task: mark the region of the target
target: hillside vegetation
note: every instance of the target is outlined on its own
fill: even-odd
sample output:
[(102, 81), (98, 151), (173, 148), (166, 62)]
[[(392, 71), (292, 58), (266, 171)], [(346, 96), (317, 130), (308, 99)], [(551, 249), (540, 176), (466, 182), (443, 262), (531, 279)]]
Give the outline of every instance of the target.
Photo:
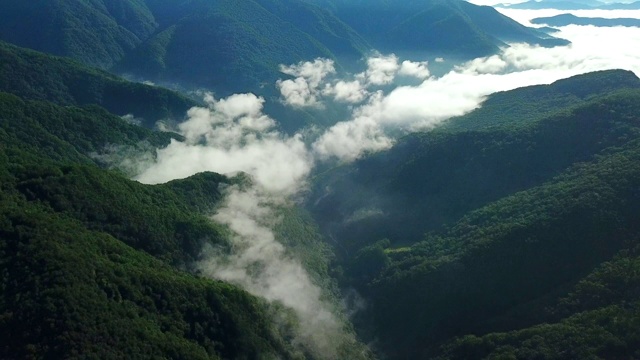
[[(551, 85), (524, 88), (492, 95), (481, 108), (464, 117), (452, 120), (433, 132), (412, 134), (399, 141), (391, 150), (377, 154), (318, 176), (314, 192), (309, 202), (315, 205), (311, 209), (325, 231), (341, 239), (342, 246), (352, 252), (373, 238), (388, 238), (392, 243), (403, 244), (418, 241), (426, 231), (443, 229), (470, 211), (509, 194), (543, 183), (576, 162), (585, 161), (605, 148), (624, 143), (634, 136), (635, 126), (625, 120), (625, 116), (633, 117), (632, 113), (622, 114), (608, 107), (624, 107), (624, 102), (631, 102), (640, 82), (633, 73), (622, 71), (609, 71), (586, 74), (559, 81)], [(621, 91), (620, 96), (607, 98), (617, 91)]]
[[(85, 154), (108, 142), (124, 144), (146, 137), (148, 141), (163, 142), (167, 137), (126, 123), (102, 110), (59, 107), (50, 103), (24, 101), (12, 95), (1, 95), (0, 198), (0, 356), (4, 358), (73, 358), (170, 357), (193, 358), (252, 358), (271, 355), (293, 359), (295, 351), (272, 324), (267, 304), (230, 285), (198, 278), (170, 266), (188, 267), (198, 255), (203, 242), (224, 245), (226, 241), (220, 229), (194, 211), (185, 194), (175, 191), (177, 185), (147, 186), (126, 179), (116, 173), (97, 168)], [(211, 190), (228, 179), (218, 176), (203, 179)]]
[[(204, 215), (212, 214), (222, 197), (222, 186), (242, 181), (209, 172), (160, 185), (144, 185), (126, 178), (121, 172), (101, 169), (94, 163), (105, 147), (136, 148), (140, 142), (159, 147), (178, 135), (155, 132), (133, 125), (95, 105), (85, 107), (61, 106), (45, 101), (24, 100), (11, 94), (0, 93), (0, 290), (0, 358), (150, 358), (254, 359), (258, 358), (309, 359), (318, 357), (297, 341), (299, 323), (294, 313), (282, 305), (261, 300), (232, 285), (201, 278), (195, 266), (206, 244), (225, 252), (230, 250), (228, 230), (217, 225)], [(277, 234), (304, 263), (328, 298), (338, 296), (327, 267), (331, 252), (321, 241), (312, 224), (294, 209), (282, 209), (290, 212)], [(365, 358), (364, 347), (348, 338), (337, 353), (350, 358)]]
[[(113, 73), (140, 81), (148, 80), (183, 91), (210, 90), (217, 99), (234, 92), (253, 91), (267, 99), (265, 112), (281, 120), (279, 131), (293, 133), (311, 124), (310, 135), (346, 116), (347, 107), (290, 110), (280, 101), (274, 83), (280, 77), (279, 66), (328, 57), (347, 75), (375, 50), (407, 57), (465, 59), (492, 54), (512, 40), (550, 47), (567, 43), (521, 25), (492, 9), (457, 0), (34, 0), (0, 1), (0, 358), (51, 359), (371, 359), (377, 356), (382, 359), (630, 359), (640, 357), (640, 81), (631, 71), (617, 70), (594, 72), (543, 85), (492, 94), (475, 112), (449, 120), (434, 130), (406, 135), (391, 148), (333, 168), (321, 164), (310, 177), (305, 199), (260, 199), (259, 204), (237, 204), (251, 209), (247, 240), (263, 237), (273, 248), (246, 245), (227, 227), (213, 221), (210, 215), (222, 212), (229, 189), (246, 190), (252, 186), (251, 174), (226, 175), (207, 172), (153, 186), (129, 179), (153, 163), (158, 149), (183, 138), (178, 134), (151, 130), (158, 121), (179, 122), (197, 101), (161, 87), (126, 81)], [(229, 265), (241, 255), (255, 256), (232, 271), (268, 284), (251, 284), (246, 291), (230, 283), (205, 278), (204, 261)], [(292, 277), (275, 284), (271, 259)], [(288, 293), (300, 281), (310, 294)], [(330, 339), (329, 349), (311, 342), (315, 338)], [(270, 146), (272, 134), (256, 136)], [(266, 294), (268, 301), (251, 294)]]
[(70, 59), (52, 56), (19, 47), (0, 41), (0, 91), (12, 93), (25, 99), (34, 100), (44, 100), (61, 105), (98, 105), (117, 115), (132, 115), (141, 120), (142, 125), (152, 128), (158, 120), (182, 120), (188, 109), (198, 103), (177, 93), (161, 88), (127, 81), (104, 71), (89, 67)]
[(441, 0), (398, 2), (375, 1), (281, 0), (208, 1), (198, 0), (179, 1), (137, 0), (133, 1), (79, 0), (38, 1), (26, 3), (18, 0), (8, 0), (0, 4), (0, 39), (39, 51), (73, 58), (86, 64), (144, 80), (187, 89), (208, 88), (223, 96), (237, 91), (251, 91), (274, 95), (273, 82), (280, 77), (278, 65), (309, 61), (321, 57), (337, 60), (340, 67), (350, 69), (373, 50), (413, 56), (418, 54), (468, 59), (495, 53), (505, 42), (514, 41), (551, 46), (568, 44), (534, 29), (527, 28), (487, 7), (480, 7), (460, 0)]
[(509, 18), (504, 16), (491, 7), (474, 5), (465, 1), (449, 0), (416, 0), (397, 2), (381, 0), (368, 1), (362, 0), (310, 0), (332, 9), (338, 17), (353, 28), (377, 49), (383, 52), (389, 52), (409, 56), (443, 56), (447, 58), (468, 59), (496, 53), (499, 46), (504, 46), (506, 42), (524, 42), (546, 46), (567, 45), (567, 41), (547, 36), (537, 30), (523, 26)]
[[(369, 302), (369, 307), (355, 322), (364, 334), (375, 340), (380, 351), (391, 358), (429, 357), (452, 358), (498, 358), (502, 356), (521, 358), (614, 358), (635, 356), (639, 340), (636, 333), (638, 296), (635, 263), (640, 231), (640, 168), (638, 162), (640, 155), (640, 92), (632, 86), (638, 81), (628, 73), (615, 71), (585, 75), (544, 87), (553, 95), (566, 86), (596, 81), (603, 85), (601, 94), (594, 85), (590, 94), (564, 92), (576, 102), (561, 98), (554, 114), (545, 116), (547, 108), (525, 120), (515, 117), (509, 125), (508, 115), (495, 112), (495, 124), (490, 123), (491, 105), (484, 109), (484, 128), (473, 130), (442, 130), (409, 136), (390, 150), (337, 169), (317, 178), (317, 197), (311, 199), (310, 207), (327, 235), (339, 246), (339, 263), (344, 270), (342, 284), (357, 288)], [(530, 106), (517, 102), (523, 92), (547, 93), (541, 87), (517, 90), (495, 96), (518, 110)], [(630, 83), (620, 82), (622, 90), (609, 89), (626, 76)]]

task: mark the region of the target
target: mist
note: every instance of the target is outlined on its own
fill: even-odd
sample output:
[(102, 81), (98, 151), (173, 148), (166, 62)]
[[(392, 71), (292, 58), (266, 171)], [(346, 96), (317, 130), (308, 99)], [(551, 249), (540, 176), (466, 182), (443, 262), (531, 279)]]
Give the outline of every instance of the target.
[(331, 311), (331, 305), (324, 302), (321, 289), (314, 284), (302, 265), (296, 260), (287, 255), (285, 247), (277, 242), (271, 228), (272, 224), (278, 220), (270, 206), (281, 199), (273, 199), (272, 194), (256, 186), (244, 191), (237, 186), (228, 190), (224, 204), (213, 218), (216, 222), (226, 225), (234, 234), (231, 239), (234, 247), (233, 252), (229, 255), (211, 252), (198, 265), (203, 274), (238, 285), (249, 292), (273, 302), (278, 302), (293, 310), (298, 317), (299, 329), (295, 342), (302, 345), (318, 358), (337, 359), (336, 346), (351, 336), (343, 331), (341, 323)]

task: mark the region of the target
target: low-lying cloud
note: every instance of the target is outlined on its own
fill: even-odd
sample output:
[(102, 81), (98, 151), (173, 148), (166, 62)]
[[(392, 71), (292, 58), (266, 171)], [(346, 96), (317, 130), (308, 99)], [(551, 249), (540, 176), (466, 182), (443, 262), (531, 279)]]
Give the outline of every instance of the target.
[(302, 345), (318, 358), (337, 359), (336, 345), (346, 340), (350, 335), (342, 331), (342, 325), (330, 310), (331, 306), (324, 302), (320, 288), (314, 284), (300, 262), (288, 255), (284, 246), (277, 242), (270, 227), (277, 219), (270, 205), (281, 199), (274, 199), (272, 194), (258, 187), (243, 190), (237, 186), (228, 190), (224, 204), (213, 218), (217, 222), (228, 226), (233, 232), (232, 241), (235, 250), (230, 255), (212, 254), (198, 264), (204, 275), (239, 285), (250, 293), (284, 305), (293, 310), (298, 317), (299, 329), (295, 342)]
[(276, 84), (280, 91), (286, 104), (296, 107), (306, 107), (319, 105), (317, 97), (321, 91), (319, 88), (320, 83), (330, 74), (335, 73), (335, 68), (333, 60), (327, 59), (315, 59), (314, 61), (308, 62), (301, 62), (297, 64), (287, 66), (283, 65), (280, 66), (280, 71), (285, 74), (295, 77), (295, 79), (279, 80)]
[(366, 69), (348, 78), (336, 78), (336, 73), (334, 62), (328, 59), (317, 59), (287, 66), (281, 64), (280, 71), (284, 74), (293, 76), (293, 79), (280, 79), (275, 83), (280, 92), (283, 103), (296, 108), (311, 107), (321, 107), (323, 99), (330, 99), (340, 102), (354, 104), (361, 103), (379, 87), (392, 84), (398, 76), (423, 80), (430, 75), (427, 61), (420, 61), (416, 62), (408, 60), (401, 61), (395, 54), (385, 55), (376, 53), (366, 60)]
[(453, 70), (440, 77), (427, 77), (421, 84), (413, 86), (397, 86), (386, 92), (380, 90), (368, 93), (366, 102), (354, 109), (351, 119), (340, 122), (329, 129), (314, 142), (313, 149), (321, 159), (333, 158), (348, 162), (367, 152), (380, 150), (393, 145), (393, 134), (433, 128), (447, 119), (465, 114), (479, 107), (484, 99), (492, 93), (530, 85), (547, 84), (560, 79), (592, 71), (620, 68), (640, 73), (640, 29), (619, 27), (605, 28), (573, 25), (561, 28), (557, 36), (571, 40), (572, 44), (564, 47), (546, 48), (525, 44), (511, 44), (496, 55), (477, 59), (455, 66)]
[(194, 107), (188, 111), (188, 120), (180, 124), (175, 130), (186, 138), (184, 142), (172, 140), (168, 147), (157, 150), (156, 160), (135, 178), (141, 182), (153, 184), (190, 176), (198, 172), (211, 171), (226, 174), (240, 172), (244, 172), (252, 176), (257, 185), (272, 193), (287, 194), (296, 191), (311, 170), (312, 162), (301, 135), (287, 136), (273, 130), (276, 122), (262, 112), (264, 99), (253, 94), (235, 94), (225, 99), (217, 100), (210, 96), (206, 97), (209, 107)]

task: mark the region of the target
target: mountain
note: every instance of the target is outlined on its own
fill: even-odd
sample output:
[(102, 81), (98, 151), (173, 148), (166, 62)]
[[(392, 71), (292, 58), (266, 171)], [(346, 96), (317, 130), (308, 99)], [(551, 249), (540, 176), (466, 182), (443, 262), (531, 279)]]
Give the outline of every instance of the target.
[(552, 26), (558, 26), (579, 25), (586, 26), (588, 25), (602, 27), (612, 27), (616, 26), (635, 27), (640, 27), (640, 19), (630, 18), (613, 18), (615, 19), (603, 18), (579, 17), (572, 14), (560, 14), (555, 16), (535, 18), (531, 20), (531, 23), (536, 24), (544, 24)]
[[(426, 54), (441, 56), (449, 56), (467, 59), (492, 54), (506, 42), (525, 42), (547, 46), (566, 45), (566, 41), (551, 37), (534, 29), (526, 27), (501, 14), (491, 7), (479, 6), (464, 1), (450, 0), (417, 0), (398, 2), (392, 2), (381, 0), (368, 1), (358, 0), (318, 0), (316, 2), (333, 9), (336, 15), (352, 27), (380, 51), (411, 55)], [(370, 19), (380, 19), (373, 23)]]
[(524, 2), (515, 4), (500, 4), (495, 7), (500, 7), (514, 9), (536, 10), (541, 9), (547, 9), (570, 10), (584, 10), (593, 9), (593, 6), (578, 2), (568, 1), (541, 1), (532, 0)]
[[(409, 354), (435, 354), (439, 343), (449, 337), (509, 331), (517, 331), (523, 335), (504, 341), (499, 337), (493, 348), (496, 353), (516, 350), (500, 348), (510, 342), (520, 349), (530, 348), (531, 357), (566, 344), (566, 359), (580, 354), (609, 358), (617, 356), (632, 356), (637, 349), (637, 332), (626, 332), (622, 329), (631, 327), (639, 320), (632, 304), (637, 304), (637, 293), (628, 297), (631, 306), (615, 311), (615, 303), (605, 300), (591, 307), (599, 312), (630, 315), (622, 324), (608, 324), (597, 319), (607, 319), (605, 314), (598, 316), (579, 306), (564, 314), (547, 314), (544, 309), (559, 305), (558, 298), (569, 297), (573, 286), (578, 287), (584, 276), (618, 254), (623, 255), (637, 247), (638, 226), (640, 215), (637, 188), (640, 169), (637, 164), (640, 147), (636, 140), (592, 160), (572, 167), (547, 183), (512, 195), (470, 213), (442, 235), (434, 235), (409, 248), (385, 249), (388, 262), (365, 290), (372, 300), (374, 329), (385, 343), (384, 348), (395, 357), (402, 358)], [(572, 344), (577, 326), (561, 329), (578, 318), (583, 318), (583, 333), (588, 336)], [(456, 359), (469, 356), (463, 343)], [(632, 273), (625, 272), (622, 277), (633, 277)], [(480, 353), (484, 351), (480, 345), (474, 348)], [(537, 342), (533, 349), (527, 340)]]
[(12, 93), (25, 99), (36, 100), (46, 100), (61, 105), (87, 105), (94, 104), (103, 107), (112, 113), (122, 116), (130, 114), (139, 119), (144, 126), (151, 127), (159, 120), (182, 120), (188, 109), (200, 103), (167, 89), (127, 81), (104, 71), (92, 68), (67, 58), (52, 56), (0, 42), (0, 91)]
[[(640, 144), (638, 110), (640, 95), (637, 76), (625, 71), (607, 71), (578, 76), (549, 85), (519, 89), (494, 95), (494, 102), (483, 108), (484, 125), (470, 122), (458, 129), (441, 129), (406, 136), (390, 149), (316, 176), (308, 207), (337, 250), (343, 286), (356, 288), (367, 301), (368, 309), (354, 319), (357, 328), (388, 358), (436, 357), (446, 359), (479, 358), (512, 354), (517, 357), (542, 356), (564, 348), (562, 358), (597, 356), (601, 358), (633, 356), (638, 338), (633, 326), (637, 323), (635, 277), (640, 218), (638, 203)], [(524, 119), (520, 118), (533, 104), (542, 103), (541, 110)], [(619, 325), (605, 321), (609, 315), (628, 317)]]
[[(254, 358), (258, 356), (275, 356), (287, 359), (295, 358), (295, 353), (271, 325), (268, 306), (241, 290), (226, 284), (189, 276), (146, 254), (132, 248), (105, 232), (88, 228), (69, 216), (57, 213), (33, 200), (24, 200), (25, 194), (6, 193), (8, 187), (21, 186), (15, 181), (7, 182), (6, 162), (3, 166), (3, 191), (0, 233), (1, 262), (0, 325), (1, 342), (0, 353), (3, 358), (51, 357), (56, 358), (104, 358), (173, 357), (199, 359), (222, 358)], [(23, 173), (20, 182), (42, 181), (40, 176), (60, 174), (45, 173), (44, 168), (31, 165), (34, 172), (30, 177)], [(72, 171), (76, 169), (58, 168), (58, 172)]]
[[(310, 209), (326, 233), (337, 239), (346, 252), (353, 252), (366, 243), (387, 238), (394, 244), (410, 244), (420, 239), (427, 230), (445, 228), (470, 211), (509, 194), (546, 181), (573, 163), (584, 160), (617, 141), (615, 137), (608, 138), (598, 133), (594, 123), (592, 137), (587, 137), (580, 128), (559, 128), (577, 116), (573, 107), (587, 105), (614, 92), (640, 89), (640, 80), (630, 71), (612, 70), (576, 76), (550, 85), (533, 86), (495, 94), (489, 97), (482, 107), (465, 116), (451, 120), (439, 129), (428, 133), (408, 135), (389, 151), (376, 154), (317, 176), (313, 194), (309, 199)], [(521, 129), (518, 136), (514, 136), (514, 129)], [(545, 125), (538, 123), (545, 118)]]
[[(267, 304), (230, 285), (199, 278), (170, 266), (191, 263), (198, 255), (202, 241), (225, 244), (220, 230), (196, 212), (170, 185), (151, 187), (128, 180), (119, 174), (97, 168), (86, 154), (100, 149), (105, 143), (127, 145), (144, 139), (159, 144), (168, 141), (168, 136), (128, 124), (123, 120), (95, 107), (84, 108), (62, 107), (46, 102), (28, 101), (3, 93), (0, 97), (0, 140), (0, 176), (1, 180), (0, 213), (0, 358), (48, 357), (67, 358), (95, 357), (107, 358), (148, 356), (198, 358), (253, 358), (259, 353), (292, 359), (294, 351), (272, 326)], [(214, 188), (217, 183), (230, 181), (221, 176), (207, 176), (208, 188)]]
[[(12, 94), (0, 93), (0, 319), (0, 357), (107, 358), (137, 357), (182, 358), (252, 358), (312, 359), (320, 357), (295, 341), (300, 331), (297, 316), (283, 305), (259, 299), (233, 285), (203, 278), (196, 269), (204, 247), (209, 246), (224, 252), (230, 250), (229, 230), (215, 224), (206, 216), (220, 204), (222, 187), (245, 182), (242, 177), (232, 178), (212, 173), (202, 173), (186, 179), (153, 186), (129, 180), (121, 170), (108, 170), (98, 166), (110, 157), (123, 156), (135, 165), (135, 155), (167, 144), (180, 135), (153, 131), (130, 123), (98, 106), (60, 106), (47, 101), (22, 99)], [(287, 216), (274, 235), (301, 259), (329, 302), (337, 291), (328, 273), (331, 252), (302, 211), (286, 207), (279, 211)], [(348, 358), (367, 358), (364, 346), (354, 341), (345, 322), (345, 339), (335, 339), (338, 355)]]
[(623, 357), (627, 354), (633, 354), (635, 358), (640, 342), (638, 331), (638, 307), (636, 291), (640, 285), (638, 281), (639, 259), (637, 251), (625, 251), (617, 255), (610, 261), (604, 262), (572, 287), (568, 295), (560, 299), (556, 305), (548, 312), (556, 318), (564, 317), (557, 321), (508, 332), (492, 333), (481, 336), (469, 335), (454, 340), (443, 347), (442, 355), (437, 359), (478, 358), (489, 358), (493, 356), (509, 356), (513, 357), (544, 356), (543, 354), (563, 354), (558, 358), (585, 358), (589, 357), (612, 358)]
[[(350, 1), (264, 0), (233, 1), (229, 0), (211, 1), (196, 0), (180, 1), (137, 0), (133, 1), (78, 0), (38, 1), (27, 4), (16, 0), (0, 3), (0, 39), (21, 46), (52, 54), (70, 57), (86, 64), (135, 78), (184, 89), (207, 88), (222, 96), (239, 91), (252, 91), (272, 95), (276, 93), (272, 85), (280, 76), (279, 65), (312, 60), (318, 57), (335, 59), (343, 69), (350, 69), (373, 48), (381, 51), (413, 55), (427, 53), (452, 56), (466, 59), (492, 54), (509, 41), (526, 42), (547, 46), (564, 45), (568, 42), (523, 26), (488, 7), (481, 7), (459, 0), (424, 0), (399, 3)], [(365, 19), (376, 19), (374, 27)]]
[(111, 67), (153, 33), (158, 25), (143, 0), (58, 0), (54, 1), (40, 0), (26, 2), (18, 0), (7, 0), (0, 3), (0, 38), (17, 45), (52, 54), (70, 57), (89, 65), (105, 68)]
[(70, 57), (86, 64), (156, 82), (190, 88), (207, 87), (221, 93), (229, 93), (241, 90), (258, 90), (263, 82), (275, 82), (279, 75), (278, 66), (321, 57), (358, 60), (369, 47), (355, 32), (328, 12), (305, 2), (292, 0), (250, 1), (177, 1), (138, 0), (134, 1), (75, 0), (41, 1), (29, 3), (11, 0), (0, 4), (0, 38), (17, 45), (57, 55)]
[(636, 10), (640, 9), (640, 1), (634, 1), (636, 2), (624, 3), (612, 3), (603, 5), (598, 7), (599, 9), (614, 10)]
[[(180, 4), (176, 3), (171, 4), (171, 12), (186, 13), (182, 17), (165, 19), (161, 30), (148, 39), (113, 69), (118, 72), (128, 73), (162, 83), (178, 83), (193, 87), (209, 87), (222, 95), (242, 91), (259, 91), (261, 84), (273, 84), (281, 76), (278, 71), (280, 64), (289, 64), (320, 57), (335, 58), (339, 55), (348, 58), (359, 59), (368, 47), (355, 33), (330, 14), (305, 3), (293, 2), (295, 8), (284, 2), (269, 1), (266, 8), (254, 1), (224, 1), (211, 2), (193, 1)], [(151, 7), (157, 13), (163, 11), (168, 5)]]
[(524, 87), (509, 91), (494, 93), (485, 100), (480, 108), (464, 116), (449, 119), (442, 127), (448, 130), (480, 130), (495, 127), (513, 126), (537, 121), (567, 107), (583, 104), (593, 98), (621, 89), (640, 89), (640, 83), (637, 76), (632, 71), (616, 70), (605, 70), (579, 75), (557, 81), (549, 85), (539, 85)]
[[(640, 345), (640, 117), (640, 79), (630, 71), (613, 70), (590, 73), (555, 82), (494, 94), (478, 109), (430, 131), (406, 135), (391, 148), (333, 168), (319, 167), (301, 196), (269, 205), (274, 219), (243, 223), (252, 228), (270, 226), (277, 256), (296, 266), (274, 288), (295, 300), (300, 295), (280, 288), (294, 278), (310, 279), (313, 297), (324, 305), (335, 336), (328, 336), (329, 354), (304, 341), (323, 332), (323, 318), (304, 319), (284, 301), (260, 298), (234, 284), (206, 278), (201, 262), (212, 258), (232, 264), (241, 245), (229, 227), (213, 222), (209, 215), (226, 207), (225, 189), (247, 189), (253, 182), (248, 174), (228, 175), (205, 172), (163, 184), (148, 185), (129, 179), (159, 156), (156, 150), (183, 137), (149, 129), (157, 119), (180, 120), (184, 110), (199, 103), (166, 89), (122, 80), (106, 70), (174, 85), (182, 90), (204, 87), (217, 93), (261, 88), (266, 97), (277, 98), (269, 84), (278, 76), (278, 65), (321, 56), (334, 59), (343, 71), (374, 48), (395, 47), (406, 54), (445, 52), (461, 58), (491, 53), (508, 41), (526, 41), (550, 46), (561, 42), (505, 18), (492, 9), (452, 0), (367, 1), (361, 0), (61, 0), (27, 3), (10, 0), (0, 3), (0, 37), (20, 45), (74, 58), (64, 58), (0, 42), (0, 358), (373, 359), (370, 348), (383, 359), (556, 358), (637, 358)], [(240, 271), (269, 275), (272, 267), (254, 259)], [(144, 118), (140, 127), (125, 114)], [(260, 218), (262, 208), (249, 214)]]

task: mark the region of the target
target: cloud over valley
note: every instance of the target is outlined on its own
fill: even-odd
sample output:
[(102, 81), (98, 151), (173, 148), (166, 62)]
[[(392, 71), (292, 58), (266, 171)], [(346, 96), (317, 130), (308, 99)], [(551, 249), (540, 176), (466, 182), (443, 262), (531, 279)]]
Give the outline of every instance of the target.
[[(288, 135), (278, 130), (277, 120), (264, 113), (265, 99), (253, 94), (236, 94), (219, 100), (208, 94), (205, 99), (207, 106), (190, 108), (187, 120), (171, 130), (183, 135), (184, 141), (173, 140), (167, 147), (155, 150), (155, 156), (143, 156), (144, 163), (135, 178), (144, 183), (160, 183), (206, 171), (228, 174), (247, 173), (251, 179), (251, 185), (227, 187), (225, 202), (211, 219), (231, 229), (233, 245), (231, 253), (222, 255), (213, 251), (199, 264), (204, 274), (240, 285), (248, 291), (271, 301), (277, 301), (292, 309), (298, 316), (301, 328), (299, 341), (313, 351), (331, 358), (332, 334), (344, 335), (339, 321), (322, 298), (322, 293), (298, 260), (294, 259), (276, 239), (271, 226), (276, 219), (275, 209), (301, 193), (317, 163), (329, 161), (353, 161), (364, 154), (390, 148), (397, 137), (412, 131), (432, 129), (452, 117), (463, 115), (481, 106), (484, 99), (492, 93), (535, 84), (545, 84), (574, 75), (597, 70), (620, 68), (640, 73), (640, 28), (606, 28), (567, 26), (554, 35), (572, 41), (571, 46), (547, 48), (523, 44), (511, 44), (495, 55), (452, 65), (450, 71), (440, 76), (432, 75), (430, 63), (442, 63), (446, 58), (402, 59), (392, 54), (375, 54), (363, 60), (361, 72), (350, 74), (339, 72), (333, 60), (321, 58), (279, 66), (283, 77), (274, 84), (280, 95), (280, 102), (295, 109), (311, 108), (320, 110), (326, 106), (347, 106), (350, 115), (328, 127)], [(526, 16), (519, 9), (516, 18), (523, 22), (540, 15), (533, 10)]]

